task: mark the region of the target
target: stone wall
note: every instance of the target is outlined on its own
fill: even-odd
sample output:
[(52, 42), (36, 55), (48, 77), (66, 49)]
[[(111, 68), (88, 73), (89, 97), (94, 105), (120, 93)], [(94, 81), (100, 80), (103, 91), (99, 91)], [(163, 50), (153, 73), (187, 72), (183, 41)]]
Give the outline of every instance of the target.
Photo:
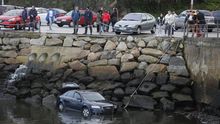
[(12, 90), (8, 90), (8, 93), (15, 95), (19, 98), (24, 98), (28, 101), (43, 103), (43, 104), (55, 99), (56, 96), (60, 94), (60, 90), (63, 82), (73, 81), (79, 84), (81, 89), (92, 89), (98, 91), (108, 99), (121, 104), (126, 103), (129, 97), (140, 83), (145, 76), (144, 82), (141, 86), (130, 102), (129, 106), (138, 107), (149, 109), (162, 108), (166, 110), (173, 110), (181, 103), (193, 103), (191, 84), (190, 78), (183, 55), (183, 47), (182, 40), (177, 38), (176, 39), (149, 37), (151, 36), (141, 37), (132, 36), (124, 37), (94, 37), (63, 35), (52, 34), (50, 35), (42, 35), (36, 39), (32, 39), (29, 37), (9, 38), (4, 35), (0, 40), (0, 68), (6, 71), (15, 69), (19, 64), (24, 63), (29, 64), (30, 73), (21, 81), (15, 83), (16, 88)]

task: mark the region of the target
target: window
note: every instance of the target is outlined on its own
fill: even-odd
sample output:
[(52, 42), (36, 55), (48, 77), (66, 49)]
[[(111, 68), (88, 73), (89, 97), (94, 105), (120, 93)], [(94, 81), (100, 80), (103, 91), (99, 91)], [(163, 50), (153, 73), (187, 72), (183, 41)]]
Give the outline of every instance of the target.
[(65, 96), (70, 97), (74, 98), (72, 97), (74, 97), (74, 92), (67, 92), (65, 95)]
[(80, 97), (79, 93), (75, 93), (75, 97), (74, 95), (75, 99), (81, 99), (81, 95)]

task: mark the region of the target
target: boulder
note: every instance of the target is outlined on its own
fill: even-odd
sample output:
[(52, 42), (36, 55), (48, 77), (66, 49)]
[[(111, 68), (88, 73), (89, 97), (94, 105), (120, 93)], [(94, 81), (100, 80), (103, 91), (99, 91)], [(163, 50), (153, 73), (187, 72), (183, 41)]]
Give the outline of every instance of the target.
[(41, 102), (42, 98), (38, 95), (36, 95), (31, 97), (25, 98), (25, 100), (24, 101), (30, 104), (37, 105), (41, 104)]
[(137, 45), (139, 46), (137, 47), (142, 47), (142, 48), (146, 47), (146, 45), (144, 41), (142, 40), (140, 40)]
[(17, 49), (16, 46), (7, 45), (5, 46), (1, 46), (0, 49), (5, 51), (12, 50), (16, 50)]
[(166, 84), (169, 78), (168, 74), (164, 73), (160, 73), (157, 75), (156, 82), (158, 85), (162, 85)]
[(160, 90), (165, 91), (173, 92), (176, 88), (176, 87), (170, 84), (166, 84), (168, 85), (162, 85), (160, 89)]
[(163, 55), (160, 61), (161, 64), (164, 64), (169, 65), (169, 63), (171, 56), (168, 54), (164, 54), (166, 55)]
[(113, 51), (103, 51), (101, 55), (100, 59), (111, 59), (116, 57), (116, 51), (112, 50)]
[(141, 50), (142, 54), (149, 55), (153, 56), (158, 57), (163, 55), (163, 52), (157, 49), (149, 48), (145, 48)]
[(80, 77), (79, 82), (85, 84), (83, 85), (88, 85), (94, 81), (95, 79), (93, 77), (87, 76), (82, 78), (81, 79)]
[(121, 62), (124, 63), (122, 62), (127, 62), (133, 60), (134, 58), (135, 57), (131, 54), (124, 54), (121, 58)]
[(54, 108), (56, 105), (56, 100), (57, 100), (55, 96), (53, 95), (48, 95), (50, 96), (46, 96), (46, 97), (42, 99), (42, 105), (43, 105), (47, 107)]
[(20, 56), (26, 56), (30, 55), (31, 51), (31, 49), (29, 48), (24, 48), (23, 50), (22, 48), (18, 54)]
[(42, 46), (45, 44), (46, 40), (46, 36), (43, 36), (38, 39), (31, 39), (30, 42), (31, 45)]
[(120, 97), (124, 97), (125, 93), (123, 89), (121, 88), (116, 88), (113, 92), (114, 96)]
[(20, 62), (16, 60), (18, 59), (13, 58), (8, 58), (4, 59), (4, 61), (5, 63), (10, 65), (11, 64), (19, 64)]
[(86, 66), (90, 67), (99, 66), (103, 66), (108, 64), (108, 61), (105, 59), (101, 60), (100, 60), (88, 63), (88, 65)]
[(64, 73), (62, 79), (64, 79), (64, 80), (69, 76), (70, 76), (73, 71), (71, 70), (73, 69), (67, 69)]
[(124, 42), (120, 42), (117, 47), (116, 50), (121, 51), (126, 51), (128, 49), (126, 43)]
[(138, 93), (145, 95), (147, 95), (153, 90), (158, 87), (156, 86), (158, 85), (148, 82), (144, 82), (138, 90)]
[(156, 47), (158, 46), (158, 42), (155, 38), (154, 40), (149, 41), (147, 45), (147, 47), (157, 48)]
[(122, 63), (121, 67), (120, 72), (124, 72), (131, 71), (138, 67), (138, 63), (136, 62), (124, 62), (126, 63)]
[(19, 44), (19, 49), (30, 48), (31, 45), (29, 44)]
[(121, 58), (123, 54), (121, 52), (117, 52), (119, 53), (116, 53), (116, 59), (121, 59)]
[(102, 38), (98, 38), (94, 40), (89, 41), (91, 42), (89, 43), (96, 44), (105, 44), (106, 43), (106, 39)]
[(186, 66), (185, 61), (182, 56), (174, 56), (176, 57), (171, 57), (169, 63), (169, 65), (178, 66), (185, 66), (185, 64)]
[(89, 37), (80, 37), (79, 40), (83, 40), (87, 42), (90, 42), (92, 39)]
[(165, 51), (170, 48), (171, 44), (172, 43), (166, 40), (165, 40), (159, 45), (163, 51)]
[(191, 96), (190, 95), (186, 95), (175, 93), (173, 93), (172, 96), (172, 98), (178, 101), (179, 102), (192, 102), (193, 100)]
[(93, 44), (87, 43), (83, 46), (82, 46), (84, 50), (90, 50), (90, 49), (92, 45)]
[(145, 75), (144, 81), (147, 82), (156, 82), (156, 74), (154, 73), (149, 73)]
[(145, 68), (149, 65), (145, 62), (141, 62), (140, 64), (139, 62), (138, 69), (147, 69)]
[(49, 39), (47, 37), (45, 45), (48, 46), (58, 46), (63, 44), (63, 41), (57, 38), (53, 38)]
[(191, 80), (188, 78), (180, 77), (174, 76), (170, 76), (170, 83), (176, 85), (181, 86), (188, 85), (189, 84)]
[(114, 66), (96, 66), (94, 67), (90, 67), (88, 71), (89, 75), (98, 78), (96, 79), (105, 80), (111, 80), (118, 79), (120, 76), (118, 71), (116, 67)]
[(12, 50), (8, 51), (0, 51), (0, 57), (6, 57), (11, 58), (15, 58), (17, 55), (16, 51)]
[(30, 39), (28, 38), (20, 38), (20, 43), (23, 44), (30, 44)]
[(75, 41), (73, 42), (73, 46), (77, 47), (81, 47), (86, 46), (84, 45), (88, 43), (87, 42), (80, 40), (82, 41)]
[(66, 47), (71, 47), (73, 43), (73, 38), (69, 37), (66, 37), (64, 40), (63, 46)]
[(91, 52), (98, 52), (102, 50), (103, 49), (99, 44), (95, 44), (91, 46), (90, 49)]
[(72, 72), (71, 77), (78, 79), (80, 79), (87, 76), (86, 72), (84, 71), (77, 71), (73, 73)]
[(126, 82), (132, 79), (131, 73), (127, 72), (126, 73), (122, 73), (120, 77), (122, 81)]
[(106, 51), (110, 51), (116, 49), (116, 44), (110, 40), (109, 39), (105, 45), (104, 50)]
[(124, 97), (123, 102), (124, 105), (127, 105), (128, 103), (128, 106), (133, 107), (141, 108), (150, 110), (154, 110), (154, 107), (157, 103), (154, 99), (148, 96), (139, 95), (135, 95), (129, 100), (130, 97)]
[(134, 77), (137, 78), (141, 78), (145, 76), (145, 71), (141, 69), (135, 69), (134, 72)]
[(11, 39), (7, 38), (3, 38), (3, 44), (7, 45), (18, 46), (19, 42), (20, 44), (20, 39), (18, 38), (9, 38)]
[(142, 55), (138, 57), (138, 61), (141, 62), (146, 62), (151, 64), (152, 63), (156, 63), (160, 60), (158, 58), (148, 55)]
[(131, 87), (135, 86), (135, 87), (139, 85), (141, 82), (141, 80), (139, 79), (135, 79), (130, 81), (127, 83), (128, 88), (129, 87)]
[(123, 87), (123, 84), (122, 83), (118, 83), (109, 81), (102, 81), (100, 82), (94, 82), (88, 85), (87, 88), (90, 89), (95, 89), (99, 91), (104, 91), (113, 90), (120, 87)]
[(120, 64), (120, 60), (118, 59), (112, 59), (108, 60), (108, 65), (114, 65), (119, 66)]
[(132, 48), (131, 53), (135, 58), (138, 58), (140, 56), (140, 52), (138, 48), (134, 47), (136, 48)]
[(192, 89), (188, 87), (183, 87), (185, 88), (182, 88), (180, 92), (184, 94), (186, 94), (191, 95), (192, 93)]
[(68, 63), (71, 69), (75, 71), (79, 71), (87, 69), (86, 65), (85, 65), (79, 61), (78, 60), (76, 61), (70, 62)]
[(0, 37), (0, 45), (4, 44), (3, 43), (2, 39)]
[(166, 111), (173, 111), (175, 108), (175, 103), (165, 98), (161, 98), (160, 101), (161, 102), (163, 106), (163, 110)]
[(156, 40), (154, 36), (148, 36), (141, 39), (143, 40), (147, 43), (148, 43), (153, 40)]
[(99, 60), (99, 59), (101, 55), (101, 53), (99, 52), (95, 53), (89, 53), (87, 59), (90, 63), (91, 62)]
[(127, 41), (130, 42), (134, 41), (134, 38), (133, 37), (129, 35), (127, 38)]
[(129, 95), (133, 94), (133, 93), (136, 89), (136, 87), (126, 87), (125, 90), (125, 95)]
[(37, 95), (41, 93), (41, 89), (39, 88), (34, 88), (36, 89), (31, 89), (30, 91), (32, 96)]
[(134, 42), (128, 42), (127, 44), (127, 48), (131, 49), (137, 46), (136, 45)]
[(166, 70), (166, 65), (160, 64), (150, 64), (146, 69), (146, 74), (151, 73), (156, 73), (165, 72)]
[(153, 92), (152, 95), (154, 99), (160, 98), (164, 98), (163, 97), (165, 98), (170, 96), (169, 95), (168, 92), (164, 91), (160, 91), (156, 92)]

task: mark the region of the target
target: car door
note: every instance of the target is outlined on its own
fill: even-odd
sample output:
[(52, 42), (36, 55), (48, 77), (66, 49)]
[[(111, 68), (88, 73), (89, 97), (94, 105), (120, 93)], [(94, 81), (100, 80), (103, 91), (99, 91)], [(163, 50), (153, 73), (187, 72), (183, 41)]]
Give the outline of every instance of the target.
[(80, 94), (76, 92), (75, 91), (74, 98), (74, 108), (77, 110), (81, 110), (83, 105), (82, 98)]
[(177, 16), (175, 22), (175, 26), (178, 28), (183, 28), (185, 24), (184, 25), (187, 14), (186, 11), (183, 11), (182, 13)]
[(146, 30), (150, 30), (154, 27), (155, 23), (155, 20), (153, 16), (149, 14), (146, 14), (147, 18), (147, 26)]
[(141, 29), (143, 30), (147, 30), (148, 26), (147, 21), (147, 16), (144, 14), (142, 14), (141, 23)]
[(74, 107), (73, 106), (71, 103), (72, 100), (74, 95), (74, 92), (68, 92), (63, 99), (63, 101), (66, 107), (70, 108)]

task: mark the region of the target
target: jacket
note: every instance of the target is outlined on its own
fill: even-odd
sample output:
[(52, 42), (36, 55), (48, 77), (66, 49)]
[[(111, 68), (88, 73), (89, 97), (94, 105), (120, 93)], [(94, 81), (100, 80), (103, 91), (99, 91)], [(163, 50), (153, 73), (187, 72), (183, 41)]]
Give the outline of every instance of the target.
[(30, 19), (30, 21), (36, 20), (37, 13), (36, 9), (31, 9), (29, 13)]
[(86, 10), (84, 16), (85, 21), (88, 22), (92, 22), (93, 20), (93, 15), (91, 11), (89, 10), (90, 11)]
[(110, 14), (108, 12), (104, 12), (102, 16), (102, 21), (105, 23), (109, 23), (111, 19)]
[(28, 14), (26, 9), (25, 8), (22, 12), (22, 19), (25, 20), (28, 18)]
[(111, 15), (111, 22), (117, 22), (117, 12), (113, 12)]
[(80, 19), (80, 12), (75, 10), (74, 11), (73, 9), (72, 14), (71, 16), (73, 21), (79, 21)]

